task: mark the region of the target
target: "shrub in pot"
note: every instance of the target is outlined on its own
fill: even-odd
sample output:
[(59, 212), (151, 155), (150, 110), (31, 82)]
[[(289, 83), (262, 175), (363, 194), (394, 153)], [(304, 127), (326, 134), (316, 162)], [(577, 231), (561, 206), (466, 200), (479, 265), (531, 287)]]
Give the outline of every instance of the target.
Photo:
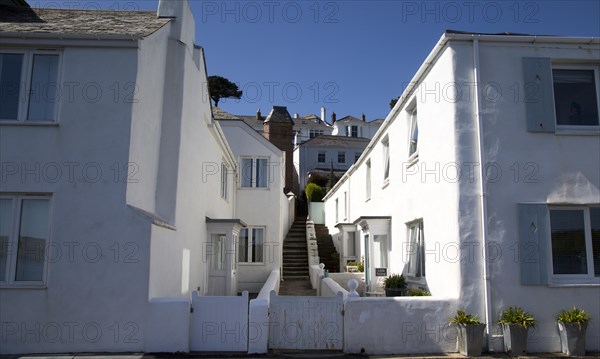
[(574, 307), (570, 310), (564, 310), (559, 313), (557, 317), (562, 352), (569, 356), (585, 356), (585, 339), (587, 326), (591, 319), (588, 313), (581, 309)]
[(514, 356), (524, 355), (526, 351), (528, 330), (531, 327), (535, 327), (536, 322), (533, 316), (519, 307), (507, 307), (501, 314), (499, 322), (502, 325), (504, 341), (504, 349), (507, 354)]
[(406, 282), (404, 276), (399, 274), (393, 274), (385, 278), (384, 282), (384, 286), (386, 297), (400, 296), (404, 296), (406, 291)]
[(431, 294), (429, 291), (419, 288), (412, 288), (407, 290), (406, 296), (431, 296)]
[(480, 356), (482, 352), (484, 332), (486, 324), (480, 322), (476, 315), (468, 314), (464, 311), (458, 310), (456, 315), (451, 318), (450, 325), (455, 324), (457, 327), (457, 349), (461, 354), (469, 357), (476, 356)]

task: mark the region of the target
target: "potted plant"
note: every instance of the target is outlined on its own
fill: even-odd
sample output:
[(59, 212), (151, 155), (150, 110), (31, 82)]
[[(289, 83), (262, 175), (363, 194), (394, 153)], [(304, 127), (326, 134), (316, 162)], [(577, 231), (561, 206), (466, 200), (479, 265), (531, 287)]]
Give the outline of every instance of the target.
[(469, 357), (474, 356), (480, 356), (482, 352), (485, 324), (480, 322), (476, 315), (468, 314), (462, 310), (458, 310), (456, 315), (451, 318), (450, 325), (455, 324), (457, 327), (457, 349), (461, 354)]
[(564, 310), (559, 313), (557, 317), (562, 352), (569, 356), (585, 356), (585, 337), (588, 324), (591, 320), (591, 318), (588, 313), (581, 309), (574, 307), (570, 310)]
[(431, 293), (428, 291), (421, 288), (409, 288), (406, 295), (409, 296), (431, 296)]
[(404, 276), (399, 274), (393, 274), (385, 278), (384, 282), (384, 286), (386, 297), (404, 296), (406, 291), (406, 282)]
[(524, 355), (526, 351), (528, 330), (531, 327), (535, 327), (536, 322), (532, 314), (524, 311), (521, 307), (507, 307), (501, 314), (499, 322), (502, 325), (504, 341), (504, 349), (507, 354), (514, 356)]

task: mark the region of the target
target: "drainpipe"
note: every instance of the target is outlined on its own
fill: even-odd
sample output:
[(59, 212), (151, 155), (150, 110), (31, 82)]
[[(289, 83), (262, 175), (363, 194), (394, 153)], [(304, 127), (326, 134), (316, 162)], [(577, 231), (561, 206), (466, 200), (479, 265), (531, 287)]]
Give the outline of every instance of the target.
[(488, 340), (488, 350), (493, 351), (491, 344), (492, 337), (490, 328), (492, 319), (491, 296), (491, 279), (489, 273), (489, 265), (486, 252), (488, 241), (487, 230), (488, 232), (487, 217), (487, 194), (486, 177), (484, 161), (483, 129), (482, 120), (481, 102), (480, 81), (479, 37), (473, 37), (474, 70), (475, 84), (475, 111), (477, 131), (478, 160), (480, 164), (480, 183), (481, 231), (483, 250), (483, 275), (485, 312), (486, 332)]

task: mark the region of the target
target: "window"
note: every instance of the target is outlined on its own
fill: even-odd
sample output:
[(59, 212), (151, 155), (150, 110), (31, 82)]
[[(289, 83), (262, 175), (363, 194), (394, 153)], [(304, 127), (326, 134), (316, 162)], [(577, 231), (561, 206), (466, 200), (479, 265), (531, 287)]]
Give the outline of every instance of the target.
[(262, 263), (263, 261), (264, 233), (265, 231), (264, 227), (245, 227), (240, 230), (238, 246), (238, 262), (247, 263)]
[(389, 176), (390, 168), (390, 163), (389, 142), (389, 137), (387, 137), (382, 141), (383, 149), (383, 157), (384, 171), (383, 175), (384, 181), (388, 180)]
[(366, 163), (366, 198), (367, 200), (371, 198), (371, 160), (368, 160)]
[(600, 277), (600, 207), (582, 208), (551, 208), (550, 213), (552, 273), (558, 278), (585, 278)]
[(346, 161), (345, 156), (345, 152), (341, 151), (338, 152), (338, 157), (337, 162), (340, 163), (345, 163)]
[(417, 111), (416, 107), (410, 112), (410, 128), (409, 151), (409, 158), (416, 158), (418, 155), (418, 124)]
[(55, 121), (56, 113), (56, 104), (59, 98), (58, 91), (59, 55), (48, 51), (0, 52), (0, 121), (7, 121), (50, 122)]
[(598, 106), (597, 71), (593, 68), (579, 68), (555, 66), (552, 71), (554, 95), (554, 102), (556, 121), (557, 126), (599, 126)]
[(268, 176), (269, 176), (268, 169), (268, 160), (265, 158), (242, 158), (242, 170), (241, 187), (248, 188), (267, 188)]
[(347, 126), (347, 136), (350, 137), (358, 137), (358, 126), (354, 125), (352, 126)]
[(414, 277), (425, 277), (425, 259), (424, 255), (425, 251), (424, 244), (423, 220), (418, 220), (407, 225), (408, 229), (408, 247), (407, 245), (408, 260), (407, 275)]
[(361, 155), (361, 152), (355, 152), (354, 161), (355, 164), (359, 159)]
[(213, 234), (211, 240), (212, 247), (210, 252), (211, 254), (211, 270), (225, 270), (225, 256), (226, 248), (225, 250), (226, 234)]
[(326, 161), (326, 152), (324, 151), (319, 151), (318, 154), (318, 163), (325, 163)]
[(228, 191), (228, 168), (225, 163), (222, 163), (221, 170), (221, 196), (222, 198), (227, 199)]
[(374, 243), (374, 264), (375, 268), (388, 268), (388, 254), (387, 235), (374, 235), (373, 239)]
[(309, 132), (309, 138), (311, 138), (311, 139), (324, 134), (324, 131), (322, 130), (312, 130), (312, 128)]
[[(46, 256), (46, 249), (49, 237), (49, 222), (50, 202), (48, 196), (0, 196), (0, 282), (11, 284), (43, 284), (45, 280)], [(10, 248), (16, 248), (16, 252)]]
[(339, 223), (339, 198), (336, 198), (335, 203), (335, 222), (338, 223)]
[(347, 220), (348, 214), (347, 216), (348, 212), (347, 197), (347, 192), (344, 192), (343, 201), (344, 208), (343, 206), (344, 212), (343, 211), (344, 218), (342, 219)]
[(352, 257), (356, 256), (356, 232), (348, 232), (347, 249), (346, 257)]

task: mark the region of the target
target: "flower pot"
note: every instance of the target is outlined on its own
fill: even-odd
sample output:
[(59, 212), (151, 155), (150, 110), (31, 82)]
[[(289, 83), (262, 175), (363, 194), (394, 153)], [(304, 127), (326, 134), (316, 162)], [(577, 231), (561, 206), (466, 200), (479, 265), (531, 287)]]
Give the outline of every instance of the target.
[(588, 323), (579, 324), (577, 323), (565, 323), (558, 320), (558, 325), (561, 343), (562, 352), (569, 356), (585, 356), (585, 336)]
[(487, 324), (457, 324), (457, 329), (458, 333), (457, 338), (457, 349), (461, 354), (469, 357), (476, 356), (480, 356), (482, 352), (484, 333), (485, 328)]
[(385, 291), (386, 297), (405, 296), (406, 292), (406, 288), (385, 288)]
[(525, 355), (527, 343), (528, 328), (526, 328), (517, 324), (503, 324), (502, 327), (503, 328), (504, 346), (505, 352), (510, 355), (515, 356)]

